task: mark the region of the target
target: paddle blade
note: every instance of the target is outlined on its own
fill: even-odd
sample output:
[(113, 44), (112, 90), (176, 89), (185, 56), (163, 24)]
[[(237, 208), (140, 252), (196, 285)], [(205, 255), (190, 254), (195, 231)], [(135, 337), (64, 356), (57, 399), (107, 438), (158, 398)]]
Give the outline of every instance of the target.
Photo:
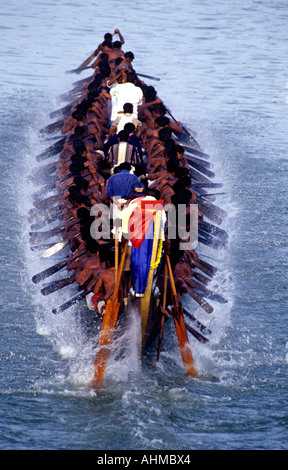
[(95, 358), (94, 363), (94, 377), (91, 384), (92, 388), (97, 390), (102, 387), (106, 364), (108, 360), (109, 356), (109, 347), (111, 343), (120, 305), (118, 301), (108, 301), (104, 316), (97, 349)]
[(56, 243), (56, 244), (44, 251), (39, 257), (40, 258), (44, 258), (49, 257), (61, 250), (68, 245), (68, 240), (64, 240), (66, 241)]
[(187, 375), (194, 377), (197, 377), (197, 373), (194, 366), (194, 363), (190, 347), (185, 324), (182, 310), (180, 308), (179, 311), (173, 315), (176, 332), (179, 345), (183, 363)]

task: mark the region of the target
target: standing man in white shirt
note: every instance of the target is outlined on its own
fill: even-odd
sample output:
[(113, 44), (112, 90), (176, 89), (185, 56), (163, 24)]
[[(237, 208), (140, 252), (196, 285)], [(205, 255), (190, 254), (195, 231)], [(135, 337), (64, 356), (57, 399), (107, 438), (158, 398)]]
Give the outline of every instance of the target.
[(118, 83), (113, 87), (111, 89), (110, 93), (112, 100), (112, 105), (111, 120), (113, 123), (116, 118), (119, 111), (123, 111), (123, 107), (125, 103), (131, 103), (133, 106), (133, 117), (138, 117), (138, 106), (142, 105), (143, 101), (143, 93), (140, 87), (135, 85), (136, 77), (134, 72), (128, 72), (126, 77), (126, 81), (123, 80), (123, 75), (121, 78), (122, 83)]

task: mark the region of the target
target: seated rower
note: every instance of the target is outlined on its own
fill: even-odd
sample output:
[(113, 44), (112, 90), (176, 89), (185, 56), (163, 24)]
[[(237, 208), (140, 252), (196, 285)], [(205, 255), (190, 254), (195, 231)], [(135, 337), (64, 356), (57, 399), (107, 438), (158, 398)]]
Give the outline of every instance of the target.
[[(136, 130), (135, 125), (131, 122), (127, 122), (129, 123), (126, 123), (123, 130), (128, 133), (128, 143), (136, 147), (137, 147), (141, 160), (144, 152), (141, 142), (139, 138), (136, 134)], [(103, 151), (106, 159), (108, 158), (108, 152), (111, 146), (118, 143), (118, 135), (114, 134), (105, 142)]]
[(142, 125), (141, 121), (138, 120), (133, 113), (133, 104), (129, 103), (125, 103), (122, 111), (119, 111), (117, 116), (110, 128), (108, 139), (115, 134), (120, 132), (120, 131), (124, 129), (125, 124), (129, 123), (133, 123), (136, 129), (136, 130)]
[(119, 165), (119, 173), (114, 174), (108, 179), (107, 186), (107, 197), (112, 201), (117, 203), (117, 197), (123, 199), (128, 200), (130, 195), (132, 191), (133, 186), (138, 183), (138, 179), (136, 175), (131, 173), (132, 165), (128, 162), (124, 162)]
[[(112, 105), (111, 120), (112, 122), (116, 119), (118, 112), (123, 110), (124, 104), (128, 102), (132, 103), (133, 107), (133, 113), (136, 118), (138, 118), (138, 107), (142, 105), (143, 101), (143, 92), (139, 86), (135, 85), (137, 78), (134, 72), (128, 72), (127, 75), (124, 71), (124, 74), (121, 74), (116, 85), (111, 88), (110, 93), (112, 101)], [(111, 82), (107, 82), (108, 86), (110, 86)]]
[(112, 171), (114, 166), (118, 166), (125, 161), (136, 167), (141, 163), (141, 159), (137, 148), (133, 145), (129, 144), (128, 139), (129, 141), (129, 134), (123, 130), (118, 133), (118, 142), (110, 147), (108, 154), (108, 162), (110, 163)]
[[(115, 29), (114, 33), (113, 34), (109, 33), (104, 34), (104, 41), (100, 44), (98, 46), (96, 50), (79, 66), (79, 70), (80, 69), (87, 66), (95, 57), (97, 57), (100, 52), (109, 52), (111, 51), (113, 46), (112, 42), (113, 36), (114, 34), (118, 34), (121, 45), (125, 42), (123, 37), (119, 29)], [(92, 66), (93, 68), (93, 63)]]

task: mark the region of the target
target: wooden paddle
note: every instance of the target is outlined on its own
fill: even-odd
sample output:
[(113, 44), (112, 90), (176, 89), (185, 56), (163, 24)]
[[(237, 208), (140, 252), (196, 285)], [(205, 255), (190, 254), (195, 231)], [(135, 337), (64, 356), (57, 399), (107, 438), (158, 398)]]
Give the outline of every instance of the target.
[(228, 241), (228, 235), (226, 231), (220, 228), (219, 227), (209, 223), (209, 222), (202, 220), (198, 220), (198, 227), (204, 231), (212, 235), (220, 237), (224, 242)]
[(213, 237), (205, 232), (199, 229), (198, 232), (198, 243), (201, 243), (207, 246), (209, 246), (215, 249), (221, 249), (226, 246), (226, 242), (223, 241)]
[(200, 181), (194, 181), (191, 183), (191, 187), (192, 189), (203, 188), (222, 188), (223, 186), (223, 184), (221, 183), (214, 183), (209, 181), (203, 182), (205, 181), (198, 182)]
[(191, 262), (193, 265), (199, 269), (209, 277), (212, 278), (217, 271), (217, 268), (213, 268), (211, 265), (211, 268), (206, 266), (202, 260), (198, 260), (192, 259)]
[[(193, 135), (183, 126), (182, 125), (183, 132), (190, 138), (194, 139)], [(177, 122), (177, 121), (173, 115), (172, 114), (170, 110), (164, 105), (166, 109), (167, 112), (174, 121), (176, 124)], [(197, 133), (194, 133), (194, 137), (196, 134)]]
[(157, 358), (157, 362), (159, 361), (160, 353), (162, 344), (164, 327), (165, 318), (165, 314), (164, 312), (166, 308), (167, 287), (168, 273), (167, 262), (166, 264), (165, 262), (164, 271), (164, 288), (163, 293), (162, 310), (161, 308), (162, 313), (161, 320), (159, 336), (158, 347)]
[(72, 103), (69, 104), (61, 108), (50, 113), (50, 118), (52, 118), (60, 116), (68, 117), (69, 114), (73, 105)]
[(94, 377), (91, 383), (91, 389), (99, 390), (102, 387), (106, 365), (109, 355), (109, 347), (112, 340), (114, 330), (118, 315), (120, 304), (118, 298), (121, 279), (127, 250), (128, 242), (126, 239), (124, 242), (124, 247), (119, 268), (118, 277), (116, 282), (112, 300), (108, 300), (104, 316), (94, 363)]
[(201, 283), (194, 280), (192, 281), (191, 282), (191, 286), (193, 285), (194, 287), (204, 294), (206, 295), (203, 295), (214, 300), (220, 303), (227, 303), (227, 300), (222, 296), (219, 294), (209, 289), (201, 284)]
[(55, 227), (55, 228), (45, 232), (29, 232), (30, 240), (30, 244), (42, 242), (59, 234), (64, 230), (64, 227)]
[(87, 294), (91, 292), (92, 291), (88, 291), (82, 290), (84, 291), (79, 292), (74, 296), (64, 303), (58, 307), (57, 308), (53, 308), (52, 311), (53, 314), (57, 314), (61, 313), (69, 308), (76, 303), (85, 298)]
[(203, 336), (203, 335), (196, 331), (196, 330), (186, 323), (185, 322), (185, 326), (188, 331), (200, 342), (205, 344), (206, 343), (208, 342), (208, 339)]
[(37, 231), (43, 228), (44, 227), (46, 227), (57, 220), (59, 220), (60, 223), (60, 221), (61, 216), (57, 213), (53, 215), (46, 219), (42, 218), (42, 219), (32, 224), (31, 224), (30, 228), (32, 232)]
[(119, 262), (119, 245), (118, 232), (119, 230), (117, 225), (115, 228), (115, 286), (117, 281), (118, 276)]
[(79, 74), (80, 73), (85, 70), (90, 69), (93, 67), (91, 66), (86, 66), (94, 57), (94, 52), (90, 57), (83, 62), (78, 68), (69, 70), (65, 72), (66, 74), (75, 73)]
[(159, 78), (152, 76), (140, 73), (137, 72), (137, 76), (138, 75), (141, 77), (148, 78), (156, 81), (160, 81), (160, 78)]
[(183, 312), (195, 325), (203, 334), (209, 335), (212, 333), (210, 329), (208, 328), (200, 322), (184, 307), (183, 308)]
[(208, 154), (203, 151), (202, 149), (191, 146), (184, 142), (178, 141), (183, 147), (187, 152), (201, 156), (203, 158), (210, 158)]
[(40, 135), (47, 134), (55, 133), (56, 131), (58, 132), (62, 128), (64, 123), (64, 119), (60, 119), (60, 120), (50, 124), (43, 128), (39, 131)]
[(39, 154), (36, 156), (36, 160), (39, 162), (47, 159), (60, 153), (63, 149), (66, 139), (66, 137), (63, 137), (53, 144), (51, 145), (45, 150), (40, 154)]
[(202, 165), (192, 160), (186, 159), (190, 161), (189, 162), (190, 167), (192, 167), (196, 170), (203, 174), (204, 175), (208, 176), (209, 178), (213, 178), (215, 177), (215, 173), (208, 169)]
[(32, 282), (36, 284), (40, 282), (44, 279), (50, 276), (64, 268), (67, 264), (67, 260), (64, 260), (52, 266), (37, 274), (32, 277)]
[(184, 158), (190, 163), (195, 163), (200, 165), (203, 167), (207, 168), (211, 168), (211, 166), (210, 162), (207, 161), (198, 157), (194, 156), (190, 154), (184, 154)]
[(194, 288), (192, 288), (189, 286), (187, 286), (187, 292), (206, 312), (210, 314), (213, 313), (214, 310), (212, 306), (207, 302), (198, 294), (195, 292)]
[(38, 209), (43, 208), (47, 208), (50, 206), (56, 205), (54, 204), (58, 202), (63, 198), (63, 195), (59, 194), (55, 194), (57, 195), (50, 196), (44, 199), (38, 200), (33, 201), (33, 203), (34, 207)]
[(173, 316), (176, 332), (184, 366), (186, 373), (190, 376), (197, 377), (197, 373), (195, 369), (192, 354), (189, 346), (189, 342), (186, 329), (183, 315), (183, 311), (179, 303), (173, 275), (169, 257), (165, 252), (165, 259), (167, 264), (171, 287), (172, 291), (173, 301), (174, 307)]
[(48, 220), (53, 217), (57, 215), (60, 219), (61, 218), (62, 212), (58, 205), (47, 209), (40, 208), (42, 209), (35, 209), (37, 208), (30, 209), (29, 214), (28, 221), (30, 224), (35, 223), (37, 223), (41, 221), (47, 217)]
[(75, 277), (73, 274), (71, 277), (59, 280), (56, 281), (45, 287), (41, 290), (42, 295), (46, 296), (58, 290), (62, 289), (62, 288), (75, 282)]

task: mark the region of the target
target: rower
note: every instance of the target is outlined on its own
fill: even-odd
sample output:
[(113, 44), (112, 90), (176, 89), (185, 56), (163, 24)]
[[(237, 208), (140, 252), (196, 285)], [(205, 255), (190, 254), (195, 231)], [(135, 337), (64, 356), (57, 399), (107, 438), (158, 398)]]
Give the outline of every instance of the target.
[[(133, 113), (134, 117), (138, 118), (138, 107), (142, 105), (143, 101), (143, 93), (140, 87), (135, 85), (137, 78), (136, 74), (133, 72), (127, 72), (127, 76), (125, 72), (118, 79), (118, 83), (113, 87), (111, 88), (110, 92), (112, 100), (112, 106), (111, 121), (115, 120), (119, 111), (122, 111), (124, 104), (128, 102), (132, 103), (133, 107)], [(109, 83), (108, 81), (108, 86), (110, 86)]]
[[(79, 70), (84, 67), (88, 66), (88, 65), (94, 58), (98, 56), (99, 52), (110, 52), (113, 46), (112, 42), (114, 34), (118, 34), (121, 45), (125, 42), (123, 37), (119, 29), (115, 29), (113, 35), (109, 33), (105, 33), (104, 37), (104, 41), (100, 44), (98, 46), (96, 50), (79, 66)], [(93, 63), (92, 66), (93, 68)]]
[[(136, 147), (137, 147), (141, 160), (144, 152), (144, 150), (142, 147), (141, 141), (136, 133), (136, 129), (134, 124), (132, 123), (134, 122), (129, 122), (127, 123), (126, 123), (123, 130), (128, 133), (128, 143)], [(108, 158), (108, 152), (111, 146), (118, 143), (118, 136), (116, 133), (113, 135), (105, 142), (103, 151), (106, 159)]]
[(129, 141), (129, 134), (123, 130), (118, 133), (118, 142), (110, 147), (108, 154), (108, 161), (111, 165), (111, 173), (113, 173), (113, 167), (118, 165), (124, 162), (128, 162), (135, 167), (141, 163), (141, 159), (139, 155), (138, 149), (133, 145), (129, 144), (128, 139)]
[(133, 123), (136, 129), (137, 129), (142, 125), (141, 121), (138, 120), (133, 113), (133, 104), (131, 103), (125, 103), (122, 110), (118, 112), (118, 114), (116, 118), (110, 128), (108, 139), (113, 135), (116, 133), (118, 133), (122, 130), (123, 130), (126, 123)]
[(124, 162), (119, 165), (119, 173), (114, 174), (108, 179), (107, 188), (107, 197), (113, 202), (117, 203), (117, 198), (128, 200), (132, 190), (134, 184), (138, 183), (138, 179), (135, 174), (131, 173), (132, 167), (129, 162)]

